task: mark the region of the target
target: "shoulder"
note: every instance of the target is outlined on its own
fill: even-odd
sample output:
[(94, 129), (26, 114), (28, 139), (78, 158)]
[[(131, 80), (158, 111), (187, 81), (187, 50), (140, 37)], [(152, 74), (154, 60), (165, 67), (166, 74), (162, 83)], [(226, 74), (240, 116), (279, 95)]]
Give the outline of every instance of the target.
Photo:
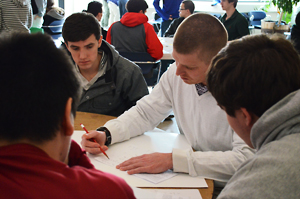
[[(72, 170), (77, 182), (80, 182), (81, 189), (85, 189), (87, 193), (85, 194), (89, 195), (91, 191), (92, 194), (98, 193), (105, 198), (111, 197), (112, 198), (134, 198), (133, 192), (132, 190), (126, 182), (122, 179), (114, 175), (95, 169), (87, 169), (80, 167), (73, 167)], [(92, 195), (89, 196), (92, 197)]]
[(248, 23), (246, 18), (239, 12), (236, 10), (236, 19), (238, 19), (240, 21), (247, 22)]

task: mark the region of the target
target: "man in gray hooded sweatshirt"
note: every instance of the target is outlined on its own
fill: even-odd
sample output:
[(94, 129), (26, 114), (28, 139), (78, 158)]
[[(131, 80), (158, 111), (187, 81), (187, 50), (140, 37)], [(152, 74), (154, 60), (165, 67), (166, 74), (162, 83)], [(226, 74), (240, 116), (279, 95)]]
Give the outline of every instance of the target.
[(265, 35), (256, 35), (254, 36), (247, 36), (232, 42), (219, 52), (212, 62), (207, 77), (208, 88), (222, 109), (226, 111), (228, 122), (237, 134), (251, 147), (257, 149), (257, 153), (251, 158), (247, 160), (239, 167), (237, 171), (228, 182), (218, 198), (300, 198), (300, 89), (300, 61), (299, 56), (290, 42), (283, 38), (276, 36), (269, 37)]

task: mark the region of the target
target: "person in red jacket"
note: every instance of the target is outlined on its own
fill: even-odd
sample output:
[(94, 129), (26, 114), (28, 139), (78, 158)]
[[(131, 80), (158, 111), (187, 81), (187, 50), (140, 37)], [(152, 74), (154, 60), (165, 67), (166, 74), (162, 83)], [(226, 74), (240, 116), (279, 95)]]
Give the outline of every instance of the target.
[[(80, 96), (80, 83), (76, 75), (75, 69), (67, 55), (57, 48), (49, 35), (21, 33), (14, 32), (9, 35), (3, 34), (0, 37), (0, 84), (1, 96), (0, 101), (2, 108), (0, 115), (0, 188), (1, 198), (12, 199), (18, 198), (29, 199), (43, 199), (61, 198), (68, 199), (79, 198), (83, 199), (88, 198), (135, 198), (132, 190), (122, 178), (95, 169), (86, 155), (77, 143), (71, 140), (75, 115)], [(27, 46), (36, 46), (29, 51)], [(13, 58), (17, 52), (18, 59)]]
[(120, 52), (147, 52), (156, 60), (160, 59), (163, 55), (163, 47), (156, 34), (152, 25), (148, 23), (148, 18), (145, 14), (148, 7), (148, 5), (145, 0), (129, 0), (126, 5), (126, 8), (128, 12), (124, 14), (120, 21), (113, 23), (107, 32), (107, 36), (106, 41), (115, 46), (116, 50)]

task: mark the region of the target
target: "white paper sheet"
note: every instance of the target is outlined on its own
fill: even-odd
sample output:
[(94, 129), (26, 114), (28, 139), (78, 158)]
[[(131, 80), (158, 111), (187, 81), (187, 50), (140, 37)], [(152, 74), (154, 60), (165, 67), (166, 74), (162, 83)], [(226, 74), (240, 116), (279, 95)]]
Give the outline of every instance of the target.
[[(122, 152), (115, 150), (111, 150), (107, 151), (107, 155), (108, 155), (110, 159), (108, 159), (104, 156), (99, 156), (94, 159), (102, 163), (115, 168), (117, 165), (133, 157), (134, 157), (155, 152), (144, 147), (138, 147), (134, 145), (131, 145), (126, 148), (122, 148)], [(177, 175), (177, 174), (170, 170), (166, 171), (166, 172), (158, 174), (135, 174), (132, 176), (138, 177), (145, 180), (155, 184), (162, 182), (171, 178)]]
[[(142, 179), (138, 178), (133, 175), (128, 175), (127, 172), (121, 171), (113, 166), (122, 159), (122, 155), (124, 150), (129, 148), (134, 149), (145, 149), (141, 152), (154, 152), (171, 153), (173, 148), (177, 148), (184, 149), (190, 148), (190, 146), (183, 135), (172, 133), (165, 133), (163, 130), (156, 130), (152, 132), (147, 132), (143, 135), (135, 137), (121, 143), (117, 143), (109, 146), (109, 148), (106, 152), (107, 154), (112, 160), (115, 159), (110, 166), (97, 160), (101, 157), (104, 161), (110, 161), (102, 154), (96, 155), (88, 154), (92, 162), (97, 169), (114, 174), (122, 178), (130, 185), (136, 187), (178, 187), (195, 188), (208, 187), (203, 177), (192, 177), (187, 174), (180, 173), (173, 177), (167, 180), (155, 184)], [(72, 138), (79, 143), (81, 142), (81, 136), (86, 132), (82, 131), (75, 131)], [(126, 153), (125, 157), (128, 158), (129, 153)]]
[(154, 199), (152, 198), (159, 199), (202, 199), (202, 198), (198, 190), (196, 189), (143, 189), (132, 187), (131, 188), (133, 189), (135, 197), (138, 199)]

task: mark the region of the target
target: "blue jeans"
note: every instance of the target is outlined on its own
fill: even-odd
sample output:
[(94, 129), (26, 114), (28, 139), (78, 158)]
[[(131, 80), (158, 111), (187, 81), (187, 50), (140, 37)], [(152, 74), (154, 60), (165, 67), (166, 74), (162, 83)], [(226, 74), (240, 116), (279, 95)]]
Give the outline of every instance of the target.
[(161, 30), (161, 36), (162, 38), (164, 34), (168, 28), (172, 21), (173, 20), (169, 20), (165, 21), (163, 20), (161, 23), (160, 32)]
[(126, 4), (128, 0), (119, 0), (119, 4), (120, 14), (120, 18), (122, 18), (122, 17), (127, 11), (125, 7)]

